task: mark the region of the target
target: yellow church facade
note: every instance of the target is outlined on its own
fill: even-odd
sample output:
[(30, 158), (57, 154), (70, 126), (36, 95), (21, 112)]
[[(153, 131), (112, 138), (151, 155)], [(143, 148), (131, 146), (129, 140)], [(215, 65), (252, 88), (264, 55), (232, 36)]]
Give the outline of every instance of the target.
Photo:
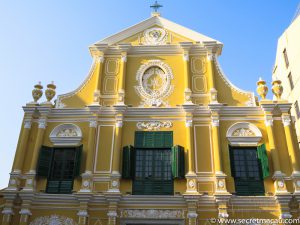
[(211, 38), (181, 26), (162, 17), (157, 13), (153, 13), (152, 17), (90, 46), (93, 63), (86, 79), (74, 92), (56, 96), (55, 105), (51, 102), (55, 94), (55, 84), (49, 84), (45, 91), (47, 102), (38, 102), (43, 92), (42, 84), (36, 85), (33, 91), (34, 101), (24, 105), (24, 117), (8, 187), (0, 191), (1, 225), (21, 225), (64, 224), (95, 225), (168, 224), (189, 225), (216, 224), (229, 219), (295, 219), (299, 217), (300, 185), (300, 172), (299, 151), (294, 128), (290, 116), (290, 103), (281, 99), (282, 88), (279, 81), (274, 81), (272, 90), (277, 100), (265, 100), (267, 89), (264, 80), (257, 81), (260, 100), (251, 92), (244, 91), (234, 86), (227, 78), (220, 67), (218, 60), (223, 44)]

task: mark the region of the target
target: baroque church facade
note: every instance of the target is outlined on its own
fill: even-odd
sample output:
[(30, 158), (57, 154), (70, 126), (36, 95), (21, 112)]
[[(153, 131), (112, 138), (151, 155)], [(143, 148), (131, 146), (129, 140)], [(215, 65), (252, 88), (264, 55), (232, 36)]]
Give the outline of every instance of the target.
[(87, 77), (77, 89), (70, 93), (58, 95), (54, 105), (55, 85), (50, 83), (45, 91), (47, 102), (37, 103), (43, 92), (42, 84), (36, 85), (33, 91), (34, 101), (24, 105), (24, 117), (8, 187), (0, 191), (1, 225), (19, 225), (65, 224), (94, 225), (165, 224), (192, 225), (217, 224), (214, 219), (243, 218), (262, 218), (267, 219), (299, 217), (300, 186), (300, 172), (299, 151), (294, 128), (290, 116), (290, 103), (281, 99), (282, 87), (279, 82), (273, 82), (272, 90), (277, 100), (266, 100), (267, 86), (263, 80), (257, 81), (260, 100), (251, 92), (244, 91), (234, 86), (224, 74), (217, 60), (224, 46), (221, 42), (181, 26), (162, 17), (157, 13), (153, 13), (152, 17), (90, 46), (93, 63)]

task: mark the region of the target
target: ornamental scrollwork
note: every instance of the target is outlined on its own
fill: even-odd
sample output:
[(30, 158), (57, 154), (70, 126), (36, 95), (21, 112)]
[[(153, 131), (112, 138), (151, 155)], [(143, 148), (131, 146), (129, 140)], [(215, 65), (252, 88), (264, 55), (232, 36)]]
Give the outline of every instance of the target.
[(162, 128), (169, 128), (173, 126), (172, 122), (170, 121), (150, 121), (148, 122), (138, 122), (136, 126), (137, 126), (138, 129), (157, 130), (158, 130)]
[(142, 107), (149, 107), (153, 106), (158, 107), (162, 105), (168, 106), (168, 102), (164, 99), (167, 97), (174, 91), (174, 86), (170, 84), (173, 78), (173, 74), (171, 68), (165, 63), (160, 60), (151, 60), (146, 63), (140, 66), (137, 72), (136, 77), (138, 84), (135, 88), (138, 95), (142, 98), (142, 102), (140, 103)]
[(154, 219), (152, 218), (159, 219), (180, 219), (184, 218), (184, 212), (181, 210), (168, 210), (148, 209), (126, 209), (121, 212), (121, 217), (126, 218), (145, 218)]
[(243, 137), (255, 136), (255, 133), (253, 131), (248, 128), (238, 128), (240, 129), (236, 129), (232, 134), (232, 136)]
[(39, 217), (34, 220), (29, 224), (31, 225), (77, 225), (77, 223), (72, 219), (64, 216), (56, 215), (49, 215), (51, 216), (47, 216)]
[(153, 28), (152, 28), (145, 30), (144, 35), (144, 44), (147, 45), (162, 45), (166, 43), (168, 35), (167, 31), (161, 28), (155, 27)]

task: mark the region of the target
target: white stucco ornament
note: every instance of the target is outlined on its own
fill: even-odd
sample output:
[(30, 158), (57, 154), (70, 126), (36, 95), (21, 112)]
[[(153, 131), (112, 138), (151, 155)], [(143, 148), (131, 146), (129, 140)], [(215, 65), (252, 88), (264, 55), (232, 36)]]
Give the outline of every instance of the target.
[(82, 138), (82, 132), (78, 125), (72, 124), (60, 124), (53, 129), (49, 137), (53, 145), (57, 146), (74, 145), (79, 145)]
[(137, 126), (138, 129), (156, 130), (158, 130), (162, 128), (169, 128), (173, 126), (171, 125), (173, 125), (171, 121), (152, 121), (146, 122), (146, 121), (144, 122), (138, 122), (136, 126)]
[(29, 224), (31, 225), (77, 225), (77, 223), (72, 219), (67, 217), (56, 215), (49, 215), (51, 216), (47, 216), (39, 217), (34, 220)]
[(165, 63), (160, 60), (151, 60), (146, 63), (140, 66), (137, 72), (136, 77), (138, 84), (135, 88), (138, 95), (142, 98), (142, 102), (140, 103), (142, 107), (149, 107), (153, 106), (158, 107), (162, 105), (168, 106), (168, 102), (164, 99), (167, 97), (174, 91), (174, 86), (170, 84), (173, 78), (173, 74), (171, 68)]
[(155, 27), (145, 30), (144, 35), (144, 44), (147, 45), (162, 45), (166, 43), (168, 34), (167, 35), (167, 31), (161, 28)]

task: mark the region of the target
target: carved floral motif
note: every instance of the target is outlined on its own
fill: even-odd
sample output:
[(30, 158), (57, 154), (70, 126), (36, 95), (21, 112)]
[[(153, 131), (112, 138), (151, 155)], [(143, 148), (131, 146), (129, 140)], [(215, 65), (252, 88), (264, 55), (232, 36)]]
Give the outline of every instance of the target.
[(147, 29), (144, 33), (144, 44), (149, 45), (160, 45), (165, 44), (167, 40), (167, 35), (168, 37), (166, 30), (165, 30), (161, 28), (155, 27), (153, 28)]
[(159, 130), (161, 128), (169, 128), (173, 126), (171, 125), (173, 125), (171, 121), (150, 121), (148, 122), (138, 122), (136, 126), (137, 126), (138, 129), (156, 130)]
[(255, 133), (251, 130), (247, 128), (238, 128), (240, 129), (236, 129), (232, 134), (232, 136), (244, 137), (255, 136)]
[(59, 137), (77, 137), (78, 135), (78, 134), (75, 129), (67, 128), (65, 129), (63, 129), (58, 132), (56, 136)]
[(184, 212), (181, 210), (166, 210), (148, 209), (142, 209), (140, 210), (136, 209), (130, 210), (132, 209), (125, 209), (127, 210), (123, 210), (121, 214), (121, 217), (128, 218), (146, 218), (165, 219), (173, 219), (184, 218)]
[(67, 217), (56, 215), (51, 215), (49, 216), (45, 216), (36, 218), (35, 220), (30, 223), (30, 225), (77, 225), (77, 223), (72, 219)]

